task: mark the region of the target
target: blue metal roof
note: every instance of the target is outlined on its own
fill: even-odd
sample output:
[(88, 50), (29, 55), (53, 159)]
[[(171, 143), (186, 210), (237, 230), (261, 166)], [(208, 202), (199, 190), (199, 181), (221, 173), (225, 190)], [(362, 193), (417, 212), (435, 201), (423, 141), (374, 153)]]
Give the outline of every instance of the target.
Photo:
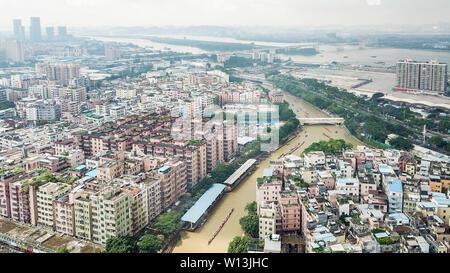
[(211, 205), (224, 190), (226, 186), (222, 184), (213, 184), (198, 200), (183, 216), (181, 219), (183, 221), (192, 223), (196, 223)]
[(263, 177), (272, 177), (273, 175), (274, 169), (272, 168), (265, 168), (263, 172)]
[(431, 202), (418, 202), (417, 204), (419, 207), (419, 205), (424, 207), (427, 208), (431, 208), (436, 209), (437, 207), (437, 205), (435, 203)]
[(393, 218), (398, 221), (398, 220), (405, 221), (409, 221), (409, 218), (403, 213), (392, 213), (394, 214), (389, 215)]
[(431, 192), (431, 195), (434, 197), (442, 198), (446, 198), (446, 194), (445, 193), (435, 192)]
[(382, 233), (377, 233), (373, 235), (378, 239), (384, 238), (389, 236), (388, 235), (386, 232), (380, 232)]
[(86, 165), (81, 165), (77, 167), (76, 170), (86, 170), (87, 169)]
[(332, 241), (336, 241), (336, 238), (332, 233), (328, 232), (328, 233), (321, 234), (317, 233), (313, 233), (313, 237), (318, 241), (323, 241), (327, 242)]
[(330, 231), (325, 227), (323, 226), (319, 226), (315, 228), (315, 232), (319, 232), (318, 233), (326, 231), (326, 232)]
[(397, 179), (393, 179), (392, 182), (388, 182), (388, 184), (387, 186), (389, 190), (389, 192), (403, 193), (402, 184), (401, 180)]
[(388, 174), (393, 174), (394, 172), (392, 168), (392, 167), (389, 166), (385, 164), (379, 164), (378, 166), (380, 173), (387, 175)]
[(169, 170), (170, 170), (171, 167), (169, 166), (165, 166), (161, 167), (158, 171), (159, 174), (163, 174), (167, 172)]
[(314, 242), (311, 242), (310, 244), (313, 249), (321, 248), (320, 247), (320, 246)]
[(87, 173), (86, 172), (86, 176), (95, 177), (97, 177), (97, 169), (95, 169), (91, 171)]
[(433, 201), (439, 206), (450, 206), (450, 199), (444, 198), (440, 198), (441, 197), (437, 198), (433, 198)]
[(338, 178), (336, 182), (338, 184), (346, 184), (348, 183), (359, 184), (359, 180), (356, 178)]

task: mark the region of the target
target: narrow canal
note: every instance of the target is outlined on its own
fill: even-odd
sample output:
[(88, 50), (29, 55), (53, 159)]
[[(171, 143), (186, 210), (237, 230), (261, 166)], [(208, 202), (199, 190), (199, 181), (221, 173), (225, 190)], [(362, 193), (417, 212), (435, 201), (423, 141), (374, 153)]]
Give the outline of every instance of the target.
[[(244, 234), (238, 220), (246, 214), (245, 209), (246, 204), (256, 199), (256, 179), (262, 176), (263, 169), (268, 167), (271, 160), (277, 159), (281, 155), (287, 152), (293, 147), (300, 143), (305, 142), (294, 154), (299, 156), (304, 149), (313, 143), (321, 140), (338, 139), (343, 139), (355, 145), (362, 145), (358, 140), (347, 135), (341, 127), (333, 125), (305, 126), (300, 134), (282, 147), (270, 155), (268, 158), (261, 162), (255, 172), (249, 176), (236, 187), (233, 192), (227, 193), (216, 205), (213, 211), (211, 211), (205, 224), (194, 232), (183, 232), (182, 238), (173, 250), (174, 253), (226, 253), (228, 248), (228, 243), (236, 236)], [(285, 93), (285, 98), (289, 103), (292, 110), (296, 113), (298, 118), (305, 117), (327, 117), (327, 115), (319, 110), (299, 99), (289, 94)], [(233, 207), (235, 210), (228, 221), (220, 232), (209, 246), (208, 241), (228, 214)]]

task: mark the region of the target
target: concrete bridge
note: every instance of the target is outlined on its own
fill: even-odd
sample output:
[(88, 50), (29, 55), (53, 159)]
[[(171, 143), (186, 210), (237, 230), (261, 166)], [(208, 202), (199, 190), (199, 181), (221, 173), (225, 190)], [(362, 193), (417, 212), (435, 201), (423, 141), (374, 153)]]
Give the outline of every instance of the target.
[(342, 118), (299, 118), (301, 125), (339, 125), (344, 124), (344, 119)]

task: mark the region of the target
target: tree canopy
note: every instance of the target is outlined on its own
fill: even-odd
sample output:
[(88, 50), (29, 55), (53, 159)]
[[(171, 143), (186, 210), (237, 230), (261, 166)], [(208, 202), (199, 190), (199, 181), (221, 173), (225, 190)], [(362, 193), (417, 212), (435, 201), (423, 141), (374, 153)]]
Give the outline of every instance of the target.
[(409, 140), (402, 137), (398, 137), (391, 139), (389, 142), (390, 145), (396, 149), (408, 151), (412, 150), (414, 147), (414, 145)]
[(171, 211), (160, 215), (156, 220), (154, 227), (166, 237), (173, 233), (179, 228), (182, 226), (181, 217), (179, 213), (175, 211)]
[(139, 252), (142, 253), (157, 253), (161, 248), (163, 244), (163, 239), (151, 234), (147, 234), (142, 237), (138, 243)]
[(247, 234), (254, 238), (258, 237), (259, 235), (259, 219), (258, 215), (253, 213), (249, 213), (248, 215), (241, 218), (240, 221), (239, 221), (242, 228), (245, 232)]
[(118, 237), (113, 237), (109, 238), (106, 242), (105, 252), (108, 253), (137, 253), (138, 249), (137, 242), (135, 238), (131, 236), (120, 236)]
[(331, 139), (333, 140), (326, 141), (322, 141), (311, 144), (309, 147), (304, 150), (304, 154), (306, 154), (313, 151), (322, 151), (325, 153), (337, 154), (340, 153), (344, 150), (352, 148), (354, 146), (350, 143), (346, 142), (345, 141), (341, 139), (337, 140)]
[(70, 252), (66, 245), (59, 247), (56, 252), (57, 253), (70, 253)]
[(3, 101), (5, 102), (0, 102), (0, 110), (4, 110), (6, 109), (13, 108), (15, 107), (15, 103), (10, 101)]
[(235, 237), (230, 243), (228, 249), (228, 253), (247, 253), (248, 251), (249, 246), (250, 242), (250, 238), (249, 236), (245, 236), (243, 237)]
[(257, 214), (257, 205), (256, 201), (251, 203), (246, 204), (246, 210), (248, 211), (248, 215), (245, 216), (241, 218), (239, 222), (240, 222), (241, 227), (244, 231), (247, 234), (254, 238), (258, 237), (259, 235), (259, 218)]

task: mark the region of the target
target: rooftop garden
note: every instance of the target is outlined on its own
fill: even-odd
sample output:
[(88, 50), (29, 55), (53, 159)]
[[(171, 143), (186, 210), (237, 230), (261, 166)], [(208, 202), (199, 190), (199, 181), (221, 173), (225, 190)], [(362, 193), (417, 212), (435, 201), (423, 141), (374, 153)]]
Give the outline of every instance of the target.
[(144, 119), (155, 120), (163, 121), (167, 121), (173, 119), (169, 116), (147, 116), (143, 117)]
[(353, 214), (351, 217), (353, 222), (359, 224), (361, 224), (360, 215), (361, 214)]
[(60, 124), (57, 126), (60, 128), (65, 128), (70, 126), (72, 124), (69, 122), (65, 122)]
[(376, 228), (371, 231), (373, 234), (374, 234), (386, 232), (386, 230), (378, 228)]
[(319, 241), (316, 240), (315, 243), (320, 247), (316, 248), (312, 248), (312, 251), (315, 253), (330, 253), (332, 252), (331, 249), (326, 248), (326, 247), (321, 245), (319, 242)]
[(28, 191), (30, 186), (37, 187), (41, 186), (47, 183), (65, 183), (71, 185), (72, 185), (80, 178), (77, 176), (56, 176), (50, 172), (46, 170), (39, 170), (38, 173), (40, 174), (38, 177), (34, 177), (24, 182), (23, 183), (22, 192), (27, 192)]
[(76, 131), (75, 134), (82, 135), (88, 134), (87, 133), (87, 131), (85, 130), (78, 130), (80, 131)]
[(391, 236), (393, 237), (378, 238), (377, 241), (380, 245), (391, 245), (396, 243), (400, 240), (400, 236)]
[(294, 181), (296, 186), (302, 188), (308, 188), (309, 186), (309, 184), (308, 183), (304, 181), (302, 177), (297, 175), (292, 175), (288, 178)]
[(346, 142), (345, 141), (341, 139), (337, 140), (331, 139), (333, 140), (326, 141), (322, 141), (311, 144), (309, 147), (304, 150), (303, 154), (306, 154), (310, 152), (317, 151), (322, 151), (325, 153), (329, 153), (335, 155), (339, 154), (344, 150), (352, 148), (354, 146), (350, 143)]
[(257, 179), (258, 187), (262, 186), (264, 183), (269, 182), (272, 180), (272, 177), (258, 177)]
[[(378, 238), (376, 239), (379, 244), (382, 245), (391, 245), (396, 243), (400, 240), (400, 236), (389, 236), (382, 238)], [(387, 233), (386, 230), (378, 228), (376, 228), (371, 231), (373, 233), (371, 234)]]
[(191, 139), (190, 142), (191, 145), (201, 145), (205, 143), (205, 142), (206, 141), (202, 140)]
[(13, 167), (15, 168), (11, 167), (8, 166), (0, 170), (0, 175), (2, 175), (6, 173), (11, 172), (14, 174), (18, 174), (23, 172), (23, 169), (19, 167)]

